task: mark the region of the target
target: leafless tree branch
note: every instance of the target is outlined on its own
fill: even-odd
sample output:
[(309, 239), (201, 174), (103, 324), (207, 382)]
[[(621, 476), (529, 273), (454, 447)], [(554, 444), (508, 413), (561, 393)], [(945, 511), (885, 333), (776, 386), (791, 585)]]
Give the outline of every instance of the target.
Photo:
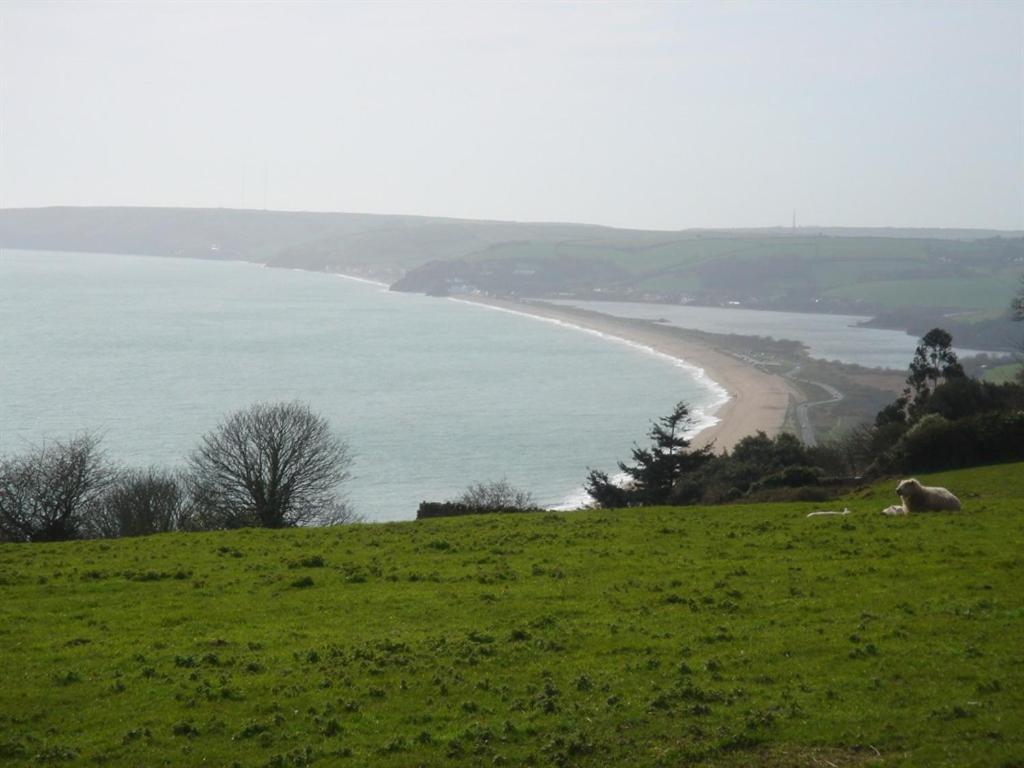
[(348, 521), (352, 516), (339, 492), (340, 485), (350, 477), (351, 454), (346, 443), (333, 434), (327, 421), (314, 413), (302, 402), (257, 404), (229, 416), (218, 428), (204, 436), (190, 459), (190, 482), (194, 508), (193, 526), (204, 528), (232, 528), (248, 526), (276, 528), (300, 525), (329, 525)]

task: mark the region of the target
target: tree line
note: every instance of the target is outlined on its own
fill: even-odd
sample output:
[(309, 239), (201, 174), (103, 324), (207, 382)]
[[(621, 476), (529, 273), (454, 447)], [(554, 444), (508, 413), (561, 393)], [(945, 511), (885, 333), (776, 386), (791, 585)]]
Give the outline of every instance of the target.
[(339, 489), (348, 476), (353, 456), (347, 444), (332, 431), (327, 421), (301, 402), (259, 403), (230, 415), (214, 429), (203, 436), (182, 470), (122, 468), (113, 464), (103, 451), (100, 438), (88, 433), (32, 449), (20, 455), (0, 459), (0, 541), (20, 542), (122, 537), (174, 531), (195, 531), (252, 527), (281, 528), (302, 525), (336, 525), (357, 519)]

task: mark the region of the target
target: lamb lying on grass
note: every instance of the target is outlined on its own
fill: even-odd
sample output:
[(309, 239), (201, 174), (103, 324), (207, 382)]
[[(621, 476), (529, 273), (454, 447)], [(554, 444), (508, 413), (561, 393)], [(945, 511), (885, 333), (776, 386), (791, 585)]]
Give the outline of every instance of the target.
[(884, 510), (882, 514), (893, 515), (904, 515), (912, 513), (931, 511), (961, 511), (961, 504), (958, 498), (945, 488), (939, 487), (922, 486), (916, 479), (907, 479), (900, 482), (896, 490), (902, 501), (902, 506), (891, 506)]
[(805, 517), (828, 516), (844, 516), (850, 514), (850, 510), (844, 507), (843, 511), (821, 510), (808, 513)]

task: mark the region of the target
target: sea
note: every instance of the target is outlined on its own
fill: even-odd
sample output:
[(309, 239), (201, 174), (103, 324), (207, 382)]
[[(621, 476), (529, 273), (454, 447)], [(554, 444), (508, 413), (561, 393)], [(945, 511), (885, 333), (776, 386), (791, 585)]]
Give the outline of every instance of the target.
[(124, 466), (182, 467), (203, 434), (215, 428), (227, 414), (256, 402), (301, 400), (327, 419), (355, 456), (345, 491), (354, 511), (371, 521), (412, 520), (421, 501), (453, 499), (472, 483), (502, 479), (533, 493), (540, 505), (571, 509), (587, 501), (582, 485), (589, 467), (613, 472), (635, 442), (644, 443), (651, 420), (668, 413), (679, 400), (690, 403), (700, 428), (714, 423), (713, 411), (727, 395), (699, 369), (635, 344), (563, 324), (457, 300), (391, 292), (384, 286), (332, 274), (267, 268), (249, 263), (101, 254), (63, 253), (0, 249), (0, 455), (11, 455), (85, 431), (98, 433), (108, 457)]

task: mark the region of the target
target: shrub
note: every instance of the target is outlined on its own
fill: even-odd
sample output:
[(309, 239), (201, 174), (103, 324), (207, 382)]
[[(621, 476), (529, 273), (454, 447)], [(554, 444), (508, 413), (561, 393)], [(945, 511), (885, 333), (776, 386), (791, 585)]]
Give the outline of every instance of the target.
[(780, 471), (768, 475), (751, 487), (751, 491), (767, 488), (792, 488), (817, 484), (823, 479), (823, 471), (815, 467), (800, 465), (786, 467)]
[(183, 485), (176, 474), (155, 468), (144, 470), (126, 470), (117, 474), (102, 498), (91, 521), (91, 527), (94, 535), (107, 538), (135, 536), (173, 531), (187, 526), (186, 495)]
[(537, 503), (530, 492), (515, 488), (504, 478), (500, 480), (478, 483), (468, 486), (464, 492), (453, 502), (478, 511), (491, 510), (524, 510), (537, 508)]

